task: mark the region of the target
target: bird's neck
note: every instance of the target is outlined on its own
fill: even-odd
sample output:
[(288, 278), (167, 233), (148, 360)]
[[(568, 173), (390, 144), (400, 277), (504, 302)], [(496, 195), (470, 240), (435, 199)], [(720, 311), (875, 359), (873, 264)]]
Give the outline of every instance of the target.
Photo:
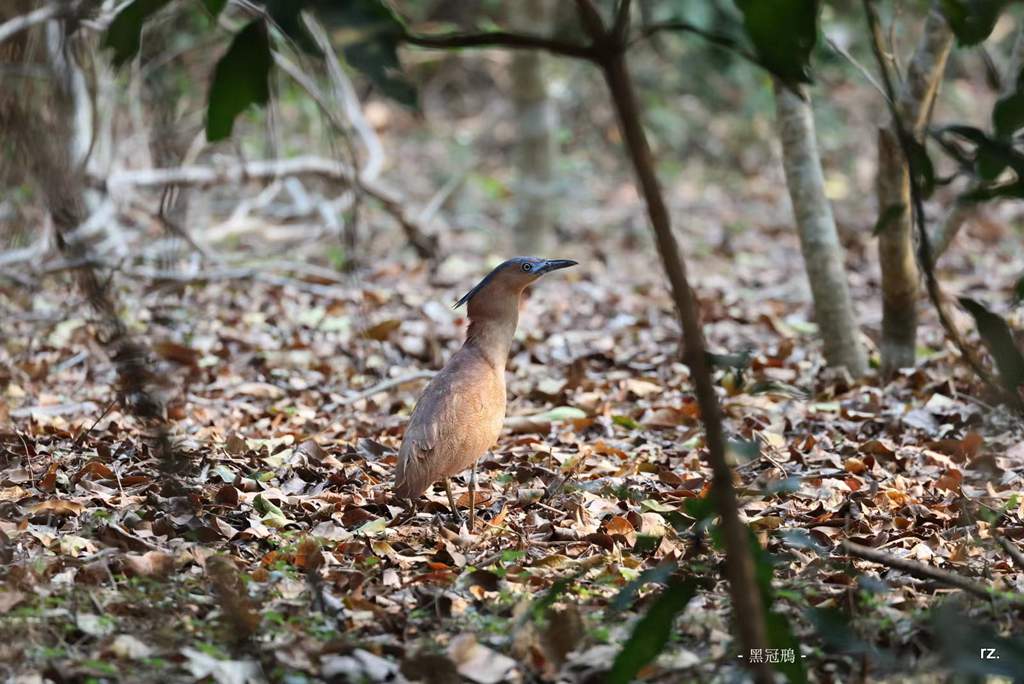
[(504, 370), (517, 326), (519, 305), (518, 297), (511, 297), (499, 302), (494, 302), (483, 311), (470, 311), (470, 320), (464, 347), (474, 349), (481, 353), (491, 366)]

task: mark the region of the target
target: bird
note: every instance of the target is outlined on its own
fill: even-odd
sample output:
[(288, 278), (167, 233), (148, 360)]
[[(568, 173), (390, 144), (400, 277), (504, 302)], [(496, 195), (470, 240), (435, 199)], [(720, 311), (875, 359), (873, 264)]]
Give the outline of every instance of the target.
[(506, 364), (517, 326), (521, 296), (526, 288), (547, 273), (577, 265), (574, 260), (515, 257), (502, 262), (454, 304), (455, 309), (466, 304), (469, 322), (464, 343), (433, 378), (418, 399), (405, 430), (396, 466), (393, 494), (402, 499), (416, 499), (438, 480), (442, 479), (452, 513), (461, 521), (452, 493), (449, 478), (468, 468), (472, 469), (469, 489), (470, 531), (475, 525), (476, 462), (497, 443), (506, 413)]

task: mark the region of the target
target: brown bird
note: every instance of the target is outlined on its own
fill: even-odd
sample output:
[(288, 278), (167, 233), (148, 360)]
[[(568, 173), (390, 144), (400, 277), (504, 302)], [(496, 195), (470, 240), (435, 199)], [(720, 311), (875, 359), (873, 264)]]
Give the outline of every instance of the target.
[(443, 480), (452, 512), (459, 516), (451, 490), (449, 478), (470, 467), (470, 529), (475, 525), (476, 462), (497, 443), (506, 412), (505, 368), (518, 320), (520, 297), (524, 289), (547, 272), (576, 265), (573, 260), (515, 257), (500, 264), (455, 304), (455, 308), (467, 303), (469, 322), (465, 343), (430, 382), (417, 402), (405, 432), (396, 468), (394, 494), (402, 498), (418, 498), (434, 481)]

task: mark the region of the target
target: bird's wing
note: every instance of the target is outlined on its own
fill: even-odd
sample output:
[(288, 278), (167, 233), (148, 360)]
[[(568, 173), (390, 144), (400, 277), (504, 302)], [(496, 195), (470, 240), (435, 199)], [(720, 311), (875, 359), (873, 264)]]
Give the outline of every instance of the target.
[(444, 382), (428, 388), (418, 402), (406, 432), (403, 447), (408, 443), (408, 453), (411, 458), (422, 459), (440, 455), (435, 453), (440, 445), (451, 445), (458, 441), (455, 433), (460, 421), (465, 421), (473, 405), (475, 392), (472, 385), (466, 386), (456, 382)]
[[(400, 451), (396, 474), (395, 492), (402, 497), (416, 497), (435, 481), (458, 472), (466, 467), (467, 458), (477, 458), (491, 445), (483, 443), (493, 436), (489, 434), (494, 428), (488, 418), (493, 411), (488, 411), (487, 394), (491, 387), (485, 382), (481, 382), (477, 370), (466, 364), (441, 373), (428, 386), (419, 400), (407, 427)], [(501, 414), (504, 409), (502, 396)]]

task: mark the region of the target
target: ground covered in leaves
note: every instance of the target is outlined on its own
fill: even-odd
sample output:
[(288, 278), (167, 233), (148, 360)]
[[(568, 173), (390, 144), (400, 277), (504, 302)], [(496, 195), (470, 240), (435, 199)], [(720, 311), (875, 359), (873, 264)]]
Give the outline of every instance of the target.
[[(608, 668), (657, 583), (619, 593), (643, 571), (672, 561), (701, 584), (662, 657), (644, 674), (663, 681), (704, 680), (733, 668), (737, 657), (718, 551), (694, 523), (687, 503), (707, 494), (709, 474), (701, 459), (701, 435), (686, 368), (679, 362), (674, 319), (656, 273), (644, 276), (639, 259), (585, 257), (577, 270), (541, 281), (525, 305), (509, 370), (510, 416), (500, 443), (482, 462), (478, 530), (459, 529), (438, 487), (413, 511), (389, 499), (389, 484), (402, 429), (426, 374), (460, 343), (462, 316), (447, 305), (485, 269), (454, 257), (435, 270), (387, 261), (356, 281), (293, 272), (283, 283), (117, 281), (124, 318), (152, 346), (177, 448), (189, 456), (185, 473), (163, 473), (147, 429), (115, 406), (112, 367), (64, 277), (45, 278), (36, 293), (5, 284), (0, 495), (4, 587), (0, 592), (0, 655), (9, 672), (57, 679), (175, 680), (209, 676), (217, 681), (339, 679), (378, 681), (591, 681)], [(976, 389), (932, 329), (929, 359), (887, 386), (854, 386), (822, 369), (805, 304), (754, 280), (737, 288), (707, 273), (698, 277), (711, 346), (720, 352), (751, 349), (750, 358), (722, 358), (717, 376), (733, 442), (744, 514), (762, 545), (781, 560), (775, 571), (776, 609), (791, 616), (805, 667), (823, 677), (860, 672), (865, 649), (882, 653), (880, 674), (937, 667), (936, 646), (922, 612), (943, 599), (945, 588), (845, 556), (836, 543), (845, 538), (983, 580), (1002, 590), (1024, 591), (1024, 572), (992, 541), (992, 530), (1022, 540), (1024, 450), (1015, 419), (971, 396)], [(807, 611), (834, 607), (852, 615), (846, 653), (821, 638)], [(972, 607), (1008, 627), (1020, 613), (974, 601)], [(367, 393), (388, 378), (407, 381)], [(469, 502), (460, 482), (459, 505)]]
[[(438, 265), (416, 261), (406, 250), (373, 255), (353, 275), (329, 269), (323, 244), (267, 250), (268, 232), (235, 243), (227, 270), (222, 264), (164, 275), (118, 267), (104, 269), (128, 327), (153, 353), (151, 368), (164, 396), (175, 450), (186, 457), (186, 468), (169, 473), (154, 448), (156, 432), (116, 404), (115, 367), (97, 336), (97, 323), (64, 269), (8, 269), (0, 279), (0, 664), (19, 681), (599, 681), (672, 574), (697, 581), (697, 591), (670, 634), (664, 653), (640, 673), (648, 681), (727, 681), (740, 673), (721, 561), (724, 558), (698, 519), (710, 478), (688, 371), (679, 359), (678, 330), (641, 209), (623, 166), (610, 165), (615, 181), (581, 191), (592, 192), (548, 256), (577, 258), (581, 265), (539, 282), (525, 304), (508, 373), (509, 422), (494, 452), (481, 461), (478, 524), (474, 531), (459, 525), (436, 487), (415, 510), (396, 504), (390, 483), (404, 424), (429, 373), (462, 342), (463, 314), (449, 306), (505, 254), (491, 247), (506, 216), (467, 211), (465, 202), (442, 242), (447, 256)], [(742, 512), (774, 564), (774, 610), (790, 620), (798, 645), (795, 660), (817, 681), (928, 677), (957, 658), (976, 662), (979, 648), (1003, 648), (1022, 612), (995, 596), (988, 602), (846, 554), (839, 542), (848, 540), (938, 567), (1006, 592), (1024, 592), (1024, 569), (994, 539), (1024, 543), (1024, 444), (1018, 418), (994, 405), (946, 344), (933, 314), (923, 309), (921, 363), (883, 384), (876, 376), (856, 384), (823, 368), (797, 247), (778, 173), (735, 192), (706, 179), (666, 183), (699, 294), (735, 462)], [(976, 223), (943, 264), (942, 280), (952, 292), (970, 294), (1017, 319), (1010, 290), (1022, 262), (1004, 215)], [(878, 336), (878, 276), (873, 241), (846, 229), (852, 285), (868, 338)], [(435, 141), (409, 151), (410, 168), (430, 168)], [(393, 230), (385, 218), (364, 209), (371, 233)], [(469, 182), (480, 207), (496, 182)], [(968, 619), (989, 624), (993, 634), (964, 629)], [(465, 480), (456, 483), (461, 507), (468, 505)], [(246, 240), (265, 247), (255, 260)], [(970, 318), (958, 313), (956, 323), (970, 331)]]

